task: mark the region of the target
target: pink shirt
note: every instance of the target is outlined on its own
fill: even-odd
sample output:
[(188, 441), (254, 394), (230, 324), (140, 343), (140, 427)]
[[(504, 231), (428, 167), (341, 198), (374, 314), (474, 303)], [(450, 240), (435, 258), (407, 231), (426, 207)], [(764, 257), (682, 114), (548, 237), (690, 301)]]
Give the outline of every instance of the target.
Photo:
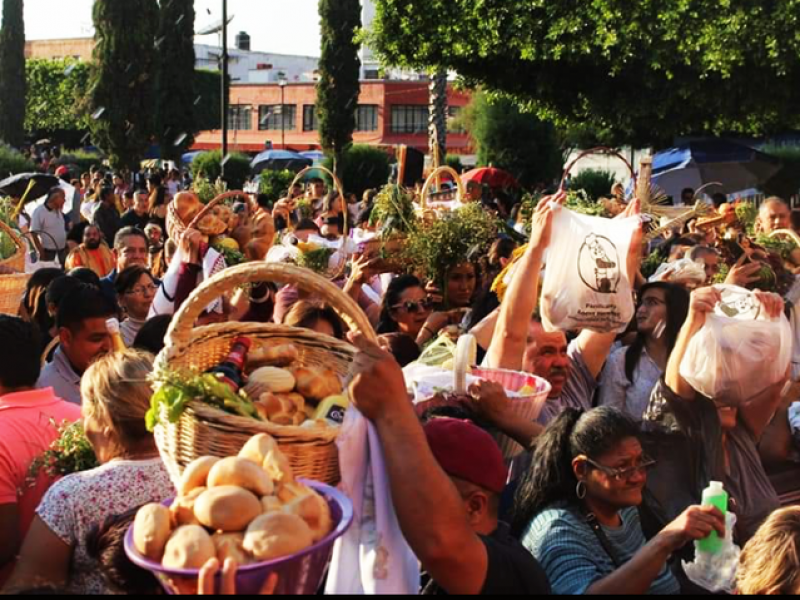
[[(29, 469), (32, 462), (49, 448), (59, 435), (52, 422), (60, 425), (63, 421), (74, 422), (81, 418), (80, 406), (66, 402), (56, 397), (52, 388), (44, 388), (0, 397), (0, 505), (17, 504), (20, 516), (20, 531), (23, 540), (32, 521), (37, 507), (52, 482), (49, 478), (42, 477), (32, 486), (27, 483)], [(8, 574), (0, 568), (0, 586)]]

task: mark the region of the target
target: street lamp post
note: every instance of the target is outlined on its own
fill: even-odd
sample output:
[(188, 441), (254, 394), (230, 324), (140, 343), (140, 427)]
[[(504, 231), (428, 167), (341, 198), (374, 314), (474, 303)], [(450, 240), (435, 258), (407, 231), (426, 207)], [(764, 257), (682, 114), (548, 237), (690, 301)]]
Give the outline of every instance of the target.
[(222, 66), (222, 168), (223, 176), (225, 172), (225, 159), (228, 154), (228, 124), (229, 102), (228, 71), (228, 44), (227, 27), (228, 21), (227, 0), (222, 0), (222, 54), (221, 58)]
[(280, 111), (281, 117), (282, 147), (282, 151), (286, 149), (285, 140), (285, 130), (286, 122), (285, 115), (285, 89), (287, 84), (287, 80), (283, 78), (279, 79), (279, 83), (281, 90), (281, 107)]

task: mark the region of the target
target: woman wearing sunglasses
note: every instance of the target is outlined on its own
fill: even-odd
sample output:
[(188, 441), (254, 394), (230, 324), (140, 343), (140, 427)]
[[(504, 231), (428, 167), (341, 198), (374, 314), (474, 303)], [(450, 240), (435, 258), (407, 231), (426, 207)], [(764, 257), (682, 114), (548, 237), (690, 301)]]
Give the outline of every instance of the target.
[(713, 531), (724, 536), (725, 518), (714, 507), (691, 507), (648, 542), (645, 538), (637, 508), (642, 504), (647, 472), (655, 464), (645, 456), (638, 438), (639, 429), (636, 423), (615, 408), (603, 407), (585, 413), (569, 408), (557, 418), (539, 439), (530, 469), (524, 477), (516, 496), (512, 528), (546, 571), (554, 593), (560, 595), (607, 594), (679, 594), (681, 589), (668, 564), (672, 555), (692, 541), (706, 538)]
[(390, 284), (385, 294), (377, 331), (379, 335), (399, 333), (405, 334), (414, 340), (421, 346), (437, 336), (440, 330), (450, 324), (458, 316), (447, 313), (433, 313), (434, 302), (429, 296), (419, 279), (409, 274), (395, 278)]

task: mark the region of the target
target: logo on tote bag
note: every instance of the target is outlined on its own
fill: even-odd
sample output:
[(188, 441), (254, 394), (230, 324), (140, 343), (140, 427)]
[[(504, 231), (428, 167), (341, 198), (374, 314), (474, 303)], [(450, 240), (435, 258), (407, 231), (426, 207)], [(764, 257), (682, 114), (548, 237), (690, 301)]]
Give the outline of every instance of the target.
[(616, 294), (621, 278), (619, 255), (616, 246), (606, 237), (590, 234), (585, 240), (578, 257), (579, 273), (582, 281), (587, 287), (600, 294)]

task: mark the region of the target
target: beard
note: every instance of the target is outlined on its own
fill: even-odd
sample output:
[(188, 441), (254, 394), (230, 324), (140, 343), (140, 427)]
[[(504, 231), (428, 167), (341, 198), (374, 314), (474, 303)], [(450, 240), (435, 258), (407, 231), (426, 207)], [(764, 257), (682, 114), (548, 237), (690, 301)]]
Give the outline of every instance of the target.
[(101, 241), (89, 241), (91, 242), (86, 242), (85, 246), (90, 250), (98, 250), (101, 245)]

